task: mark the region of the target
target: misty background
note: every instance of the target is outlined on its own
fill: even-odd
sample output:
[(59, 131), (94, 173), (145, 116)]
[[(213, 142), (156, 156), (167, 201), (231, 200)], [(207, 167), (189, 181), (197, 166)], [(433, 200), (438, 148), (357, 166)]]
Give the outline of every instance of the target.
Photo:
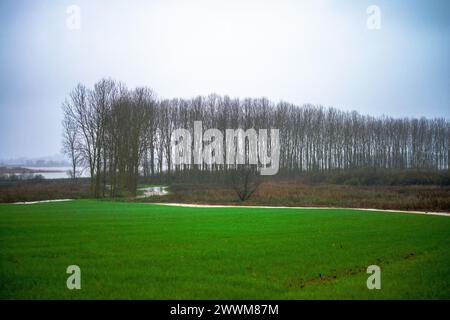
[[(283, 100), (297, 104), (310, 103), (336, 107), (342, 110), (356, 110), (364, 114), (400, 117), (448, 117), (450, 113), (450, 2), (443, 0), (386, 1), (374, 0), (333, 1), (329, 0), (291, 1), (139, 1), (21, 1), (3, 0), (0, 4), (0, 159), (57, 155), (61, 148), (61, 105), (71, 89), (80, 81), (89, 86), (104, 76), (125, 82), (131, 87), (148, 85), (162, 98), (182, 97), (186, 98), (214, 93), (236, 97), (266, 97), (273, 101)], [(366, 11), (369, 5), (377, 5), (381, 10), (381, 30), (369, 30), (366, 24), (369, 16)], [(66, 25), (69, 15), (66, 11), (69, 5), (77, 5), (81, 10), (81, 29), (71, 30)]]

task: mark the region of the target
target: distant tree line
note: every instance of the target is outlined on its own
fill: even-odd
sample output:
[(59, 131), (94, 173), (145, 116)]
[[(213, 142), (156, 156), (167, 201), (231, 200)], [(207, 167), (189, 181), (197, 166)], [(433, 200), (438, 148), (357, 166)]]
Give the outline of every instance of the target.
[(280, 130), (280, 172), (292, 176), (306, 172), (325, 172), (339, 170), (364, 168), (449, 170), (450, 120), (443, 118), (428, 119), (376, 117), (311, 105), (298, 106), (284, 102), (275, 104), (264, 98), (254, 99), (241, 99), (213, 94), (206, 97), (201, 96), (190, 99), (158, 99), (152, 90), (144, 87), (130, 90), (122, 83), (107, 79), (101, 79), (91, 89), (79, 83), (72, 91), (63, 105), (63, 150), (71, 158), (74, 179), (78, 168), (83, 165), (89, 169), (91, 190), (94, 197), (113, 196), (126, 192), (135, 193), (139, 175), (149, 178), (164, 174), (169, 177), (174, 174), (194, 172), (222, 173), (230, 169), (223, 165), (188, 165), (174, 166), (173, 158), (172, 132), (179, 127), (193, 131), (194, 121), (203, 121), (203, 129), (216, 128), (223, 132), (227, 129), (268, 129), (275, 128)]

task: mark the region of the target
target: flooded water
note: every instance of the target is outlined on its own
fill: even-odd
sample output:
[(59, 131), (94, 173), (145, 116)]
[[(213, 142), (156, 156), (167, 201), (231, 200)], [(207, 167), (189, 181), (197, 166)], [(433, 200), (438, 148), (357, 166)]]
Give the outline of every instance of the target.
[(144, 198), (154, 196), (158, 196), (167, 195), (168, 193), (167, 186), (151, 186), (149, 187), (139, 188), (137, 189), (140, 194), (140, 195), (136, 196), (139, 198)]
[[(45, 172), (25, 173), (12, 173), (14, 174), (21, 177), (26, 179), (30, 179), (37, 175), (41, 175), (46, 179), (63, 179), (68, 178), (70, 177), (69, 172), (72, 169), (69, 167), (25, 167), (25, 166), (21, 168), (29, 169), (35, 171), (43, 171)], [(88, 170), (84, 170), (81, 175), (80, 177), (89, 177)]]

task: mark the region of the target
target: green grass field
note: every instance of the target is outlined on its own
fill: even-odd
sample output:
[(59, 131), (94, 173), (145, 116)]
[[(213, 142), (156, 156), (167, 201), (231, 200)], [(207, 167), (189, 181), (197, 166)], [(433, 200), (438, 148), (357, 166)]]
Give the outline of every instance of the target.
[[(0, 204), (0, 280), (0, 299), (111, 299), (288, 299), (450, 299), (450, 217), (393, 213), (368, 212), (342, 209), (261, 209), (239, 208), (185, 208), (121, 202), (79, 200), (71, 202), (25, 205)], [(366, 267), (373, 264), (381, 266), (382, 290), (368, 290), (366, 286)], [(82, 290), (70, 290), (66, 289), (66, 267), (74, 264), (81, 267)]]

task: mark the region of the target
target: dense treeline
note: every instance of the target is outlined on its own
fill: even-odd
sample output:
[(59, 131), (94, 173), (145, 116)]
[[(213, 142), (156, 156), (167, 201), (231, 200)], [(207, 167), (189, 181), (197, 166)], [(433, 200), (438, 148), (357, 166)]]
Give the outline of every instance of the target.
[(77, 168), (84, 165), (89, 168), (91, 180), (91, 190), (94, 196), (117, 195), (124, 191), (135, 192), (139, 174), (148, 177), (164, 174), (166, 176), (205, 171), (211, 172), (228, 169), (223, 165), (190, 165), (174, 166), (173, 158), (172, 132), (179, 127), (193, 131), (194, 121), (203, 121), (203, 129), (216, 128), (223, 132), (227, 129), (268, 129), (275, 128), (280, 130), (280, 172), (292, 176), (306, 172), (333, 172), (337, 170), (365, 168), (449, 170), (449, 158), (450, 122), (445, 118), (425, 119), (375, 117), (318, 106), (306, 105), (300, 107), (284, 102), (275, 104), (266, 99), (233, 99), (227, 96), (212, 95), (190, 99), (157, 99), (152, 90), (147, 88), (128, 89), (124, 84), (108, 79), (98, 81), (91, 90), (80, 84), (74, 88), (69, 97), (63, 105), (64, 115), (64, 133), (63, 146), (73, 163), (73, 177), (76, 177)]

